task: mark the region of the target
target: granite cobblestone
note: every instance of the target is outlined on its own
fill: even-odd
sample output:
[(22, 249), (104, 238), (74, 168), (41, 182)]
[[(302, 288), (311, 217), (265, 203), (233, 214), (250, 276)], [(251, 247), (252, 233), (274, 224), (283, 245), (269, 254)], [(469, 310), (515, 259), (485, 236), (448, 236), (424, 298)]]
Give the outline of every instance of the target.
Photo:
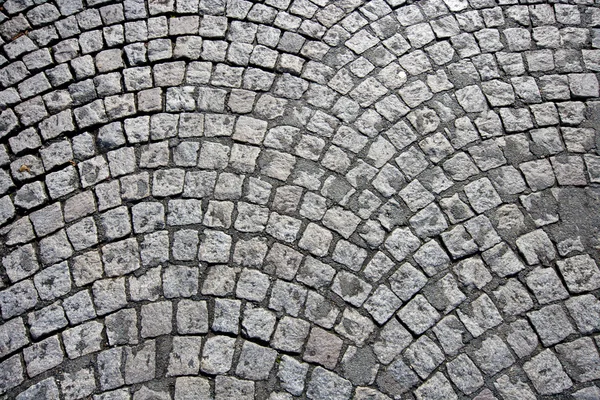
[(595, 398), (600, 396), (598, 226), (600, 167), (600, 3), (596, 0), (543, 1), (537, 0), (261, 0), (6, 0), (0, 10), (0, 399), (272, 399), (476, 399)]

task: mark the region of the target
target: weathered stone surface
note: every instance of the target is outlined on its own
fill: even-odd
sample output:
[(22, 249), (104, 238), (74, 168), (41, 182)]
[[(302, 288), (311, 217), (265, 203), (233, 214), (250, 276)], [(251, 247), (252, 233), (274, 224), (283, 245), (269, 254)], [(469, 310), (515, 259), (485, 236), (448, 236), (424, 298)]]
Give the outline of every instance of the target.
[(600, 323), (599, 210), (600, 156), (600, 13), (594, 1), (440, 0), (269, 0), (258, 2), (239, 0), (4, 0), (0, 27), (0, 397), (21, 399), (271, 399), (473, 399), (596, 398)]

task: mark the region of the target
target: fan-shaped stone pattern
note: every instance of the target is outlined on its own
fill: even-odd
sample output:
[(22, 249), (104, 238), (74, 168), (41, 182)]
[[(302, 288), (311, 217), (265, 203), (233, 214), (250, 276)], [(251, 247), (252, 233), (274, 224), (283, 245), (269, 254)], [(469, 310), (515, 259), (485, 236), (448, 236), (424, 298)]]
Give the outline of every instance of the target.
[(483, 398), (597, 397), (600, 358), (593, 336), (600, 328), (597, 212), (600, 163), (597, 150), (600, 10), (591, 0), (556, 4), (459, 0), (385, 1), (269, 0), (262, 2), (211, 0), (40, 1), (8, 0), (0, 13), (0, 139), (0, 232), (3, 236), (0, 294), (0, 395), (7, 398), (182, 399), (290, 399)]

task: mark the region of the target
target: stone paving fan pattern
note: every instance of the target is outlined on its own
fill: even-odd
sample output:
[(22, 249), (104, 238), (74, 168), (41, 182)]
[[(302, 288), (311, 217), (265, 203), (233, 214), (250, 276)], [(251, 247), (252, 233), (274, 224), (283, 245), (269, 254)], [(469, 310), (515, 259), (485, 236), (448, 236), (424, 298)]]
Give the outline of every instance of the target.
[(600, 398), (600, 291), (600, 93), (600, 2), (592, 0), (555, 1), (479, 0), (264, 0), (6, 0), (0, 12), (0, 399), (186, 400), (193, 399), (323, 400)]

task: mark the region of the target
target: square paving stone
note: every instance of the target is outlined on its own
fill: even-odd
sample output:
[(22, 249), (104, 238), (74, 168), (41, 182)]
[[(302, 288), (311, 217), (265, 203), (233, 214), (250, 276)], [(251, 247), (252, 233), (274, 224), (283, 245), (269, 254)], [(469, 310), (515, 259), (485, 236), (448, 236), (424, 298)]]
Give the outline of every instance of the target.
[(215, 380), (215, 400), (226, 400), (230, 399), (249, 400), (254, 399), (255, 387), (254, 381), (241, 380), (231, 377), (221, 376), (217, 376)]
[(304, 304), (306, 297), (307, 290), (301, 286), (291, 283), (286, 282), (278, 279), (273, 286), (269, 303), (269, 308), (279, 311), (284, 311), (288, 314), (294, 316), (298, 316), (301, 308)]
[(438, 398), (442, 398), (450, 400), (454, 400), (458, 398), (450, 383), (441, 372), (437, 372), (427, 381), (416, 389), (415, 394), (419, 400), (425, 400)]
[(178, 377), (175, 382), (175, 400), (191, 400), (197, 396), (206, 398), (210, 397), (210, 385), (208, 379), (201, 377)]
[(433, 329), (433, 330), (445, 353), (449, 355), (454, 355), (464, 346), (463, 339), (464, 336), (467, 332), (464, 326), (456, 316), (450, 315), (443, 318)]
[(248, 269), (244, 269), (240, 275), (236, 289), (236, 294), (238, 297), (259, 302), (265, 298), (265, 297), (270, 284), (269, 276), (258, 271)]
[(462, 354), (449, 363), (447, 367), (448, 373), (450, 378), (464, 394), (470, 394), (482, 386), (484, 383), (481, 373), (468, 356)]
[(473, 352), (473, 358), (477, 364), (485, 374), (493, 375), (513, 364), (515, 360), (508, 347), (499, 337), (494, 335), (489, 337), (481, 342), (481, 347)]
[(275, 313), (274, 313), (263, 308), (257, 307), (250, 304), (246, 304), (243, 314), (243, 318), (241, 323), (242, 333), (245, 337), (259, 339), (268, 342), (275, 328), (276, 318)]
[(247, 240), (239, 239), (236, 244), (233, 255), (233, 263), (244, 267), (259, 268), (263, 267), (263, 261), (268, 250), (267, 241), (265, 238), (255, 237)]
[(0, 393), (5, 393), (11, 389), (21, 384), (24, 380), (23, 375), (23, 366), (22, 366), (20, 357), (18, 354), (7, 359), (0, 363), (0, 381), (2, 382), (0, 385)]
[(208, 311), (206, 301), (198, 301), (183, 299), (177, 305), (176, 321), (177, 325), (177, 332), (181, 334), (202, 334), (208, 332)]
[(412, 331), (416, 334), (421, 334), (434, 325), (440, 317), (440, 315), (424, 296), (418, 294), (399, 311), (398, 314), (399, 319)]
[(586, 254), (586, 255), (575, 256), (557, 262), (558, 267), (570, 291), (574, 293), (578, 293), (595, 290), (600, 286), (600, 272), (596, 263), (593, 258)]
[(260, 346), (251, 342), (246, 341), (243, 345), (236, 369), (236, 375), (237, 375), (243, 378), (254, 380), (264, 380), (268, 378), (277, 356), (277, 351), (266, 347)]
[(34, 377), (46, 371), (59, 365), (64, 360), (64, 356), (58, 336), (51, 336), (23, 350), (23, 355), (27, 368), (27, 372), (30, 377)]
[(29, 342), (25, 329), (22, 318), (14, 318), (7, 321), (0, 326), (0, 356), (4, 358), (7, 355), (27, 345)]
[(532, 382), (538, 393), (542, 395), (551, 395), (560, 393), (569, 388), (573, 385), (572, 381), (565, 373), (563, 368), (555, 354), (549, 348), (542, 352), (524, 364), (523, 368)]
[(372, 290), (372, 286), (361, 279), (350, 273), (341, 270), (336, 276), (331, 287), (332, 291), (349, 303), (359, 308), (364, 302)]
[(537, 348), (539, 343), (538, 338), (530, 324), (522, 319), (520, 319), (510, 324), (508, 334), (506, 339), (509, 344), (517, 355), (522, 358), (532, 353)]
[(343, 312), (341, 320), (335, 327), (335, 331), (346, 338), (354, 342), (358, 347), (362, 346), (367, 339), (372, 333), (376, 327), (371, 320), (371, 319), (361, 314), (356, 310), (348, 306)]
[(303, 357), (305, 361), (317, 363), (329, 369), (333, 369), (337, 365), (343, 344), (343, 342), (339, 337), (320, 328), (314, 327), (312, 330), (307, 342)]
[(98, 315), (104, 315), (117, 310), (126, 306), (127, 302), (125, 291), (125, 278), (118, 278), (114, 279), (107, 279), (95, 281), (92, 287), (94, 304), (95, 304)]
[(213, 322), (211, 328), (213, 331), (237, 334), (239, 330), (239, 319), (240, 315), (241, 301), (237, 300), (223, 299), (215, 299)]
[(283, 389), (292, 394), (297, 396), (301, 395), (304, 390), (305, 380), (309, 367), (309, 364), (302, 363), (287, 355), (283, 355), (279, 364), (277, 376)]
[(583, 333), (588, 333), (600, 330), (600, 321), (598, 318), (600, 315), (600, 301), (590, 294), (579, 296), (574, 296), (566, 301), (565, 304), (571, 316), (574, 320), (579, 331)]
[(566, 314), (560, 305), (555, 304), (547, 306), (537, 311), (532, 311), (527, 314), (540, 338), (542, 342), (545, 346), (550, 346), (559, 343), (572, 333), (574, 333), (574, 330)]
[(440, 348), (430, 339), (427, 336), (423, 336), (409, 346), (405, 353), (405, 357), (417, 374), (423, 379), (427, 378), (435, 368), (441, 364), (444, 360), (444, 356)]
[(540, 304), (547, 304), (557, 300), (565, 299), (569, 297), (568, 293), (555, 270), (552, 268), (536, 268), (527, 275), (525, 279), (527, 285), (534, 294)]
[(461, 321), (473, 336), (476, 337), (480, 336), (486, 331), (502, 323), (503, 319), (492, 301), (487, 294), (483, 294), (467, 305), (458, 310), (458, 315)]
[(200, 361), (199, 357), (202, 339), (201, 337), (188, 336), (175, 336), (173, 339), (172, 349), (169, 358), (169, 362), (166, 376), (193, 375), (198, 374), (200, 366)]
[(295, 353), (299, 353), (309, 332), (310, 324), (306, 321), (299, 319), (286, 316), (279, 321), (274, 335), (271, 341), (271, 346), (276, 349)]
[(223, 374), (228, 372), (232, 365), (234, 350), (235, 338), (231, 338), (226, 336), (214, 336), (207, 339), (204, 345), (201, 361), (201, 370), (206, 373), (211, 374)]
[(133, 384), (149, 381), (155, 378), (156, 370), (156, 344), (154, 340), (149, 340), (135, 347), (125, 347), (123, 357), (125, 376), (125, 383), (130, 385)]
[(557, 345), (555, 348), (559, 359), (572, 379), (578, 382), (586, 382), (598, 379), (600, 375), (600, 357), (592, 339), (588, 337), (584, 337), (568, 343)]
[(350, 398), (352, 391), (352, 386), (351, 382), (334, 373), (327, 370), (321, 367), (317, 367), (313, 371), (307, 385), (307, 396), (312, 399), (317, 400), (347, 400)]
[(104, 325), (96, 321), (91, 321), (86, 323), (69, 329), (62, 333), (65, 350), (69, 358), (73, 359), (95, 352), (100, 351), (103, 339), (102, 332), (104, 329)]
[(110, 345), (127, 344), (138, 344), (138, 338), (137, 313), (135, 309), (125, 309), (116, 312), (105, 317), (106, 334)]

